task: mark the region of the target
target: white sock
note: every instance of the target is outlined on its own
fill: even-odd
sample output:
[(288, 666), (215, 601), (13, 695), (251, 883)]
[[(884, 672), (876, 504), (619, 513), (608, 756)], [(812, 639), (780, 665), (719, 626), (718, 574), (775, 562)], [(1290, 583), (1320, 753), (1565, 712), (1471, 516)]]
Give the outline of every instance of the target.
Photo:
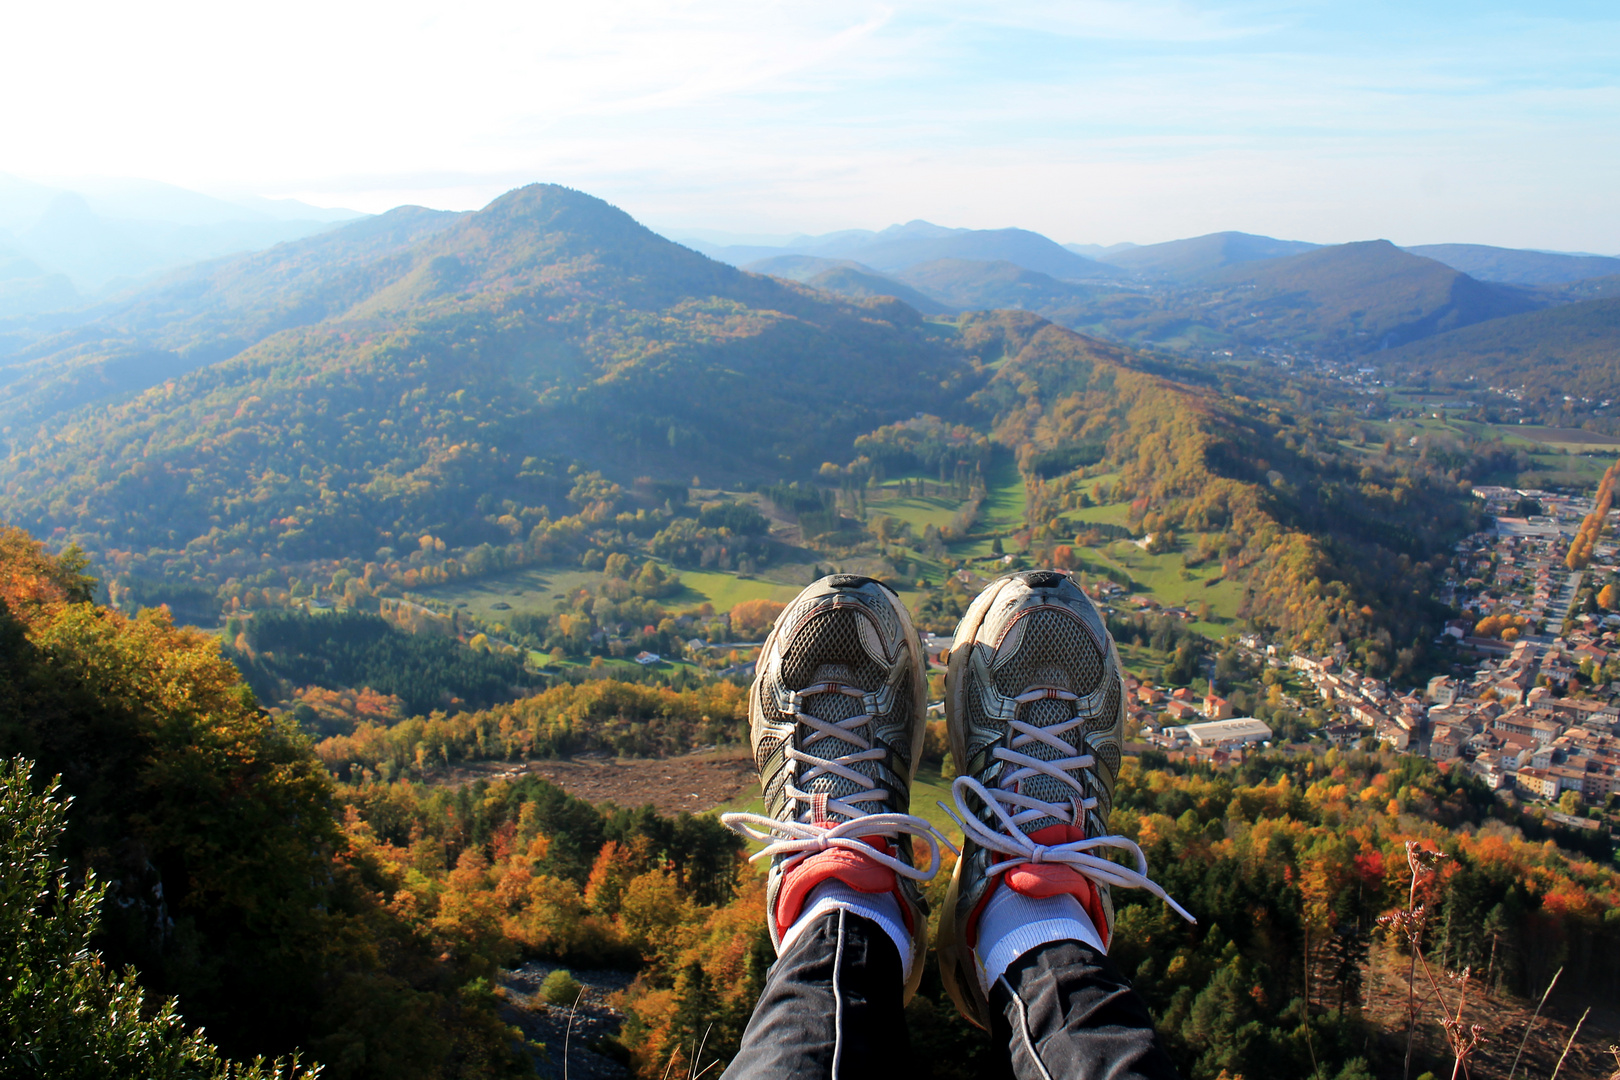
[(893, 940), (901, 957), (904, 977), (909, 978), (912, 961), (912, 938), (905, 928), (905, 923), (897, 899), (890, 893), (877, 894), (861, 892), (836, 879), (828, 879), (814, 888), (806, 900), (799, 916), (783, 936), (780, 953), (785, 953), (802, 933), (822, 916), (840, 908), (876, 922)]
[(1018, 957), (1041, 945), (1056, 941), (1071, 940), (1087, 944), (1101, 953), (1107, 953), (1092, 920), (1077, 898), (1069, 893), (1042, 899), (1029, 898), (1003, 885), (997, 885), (979, 920), (976, 955), (980, 962), (977, 966), (982, 989), (988, 994), (991, 986)]

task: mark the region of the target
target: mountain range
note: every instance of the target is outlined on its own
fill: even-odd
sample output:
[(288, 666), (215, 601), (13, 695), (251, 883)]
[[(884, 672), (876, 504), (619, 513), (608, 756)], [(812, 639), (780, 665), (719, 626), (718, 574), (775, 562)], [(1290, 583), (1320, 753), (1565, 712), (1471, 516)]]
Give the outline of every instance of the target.
[(273, 200), (250, 196), (227, 200), (152, 181), (96, 179), (73, 182), (71, 187), (60, 187), (0, 174), (0, 317), (75, 308), (162, 271), (229, 254), (260, 249), (324, 230), (336, 223), (364, 216), (352, 211), (321, 208), (293, 200)]
[[(30, 341), (11, 354), (1, 406), (0, 516), (41, 535), (79, 542), (103, 566), (212, 591), (231, 581), (287, 581), (440, 542), (457, 555), (542, 534), (548, 556), (576, 560), (639, 543), (640, 516), (612, 515), (630, 486), (682, 501), (695, 475), (730, 486), (861, 472), (857, 437), (895, 432), (929, 415), (996, 444), (1026, 466), (1032, 522), (1046, 522), (1078, 498), (1087, 466), (1116, 471), (1135, 508), (1195, 533), (1238, 579), (1252, 582), (1247, 617), (1284, 635), (1364, 632), (1371, 610), (1398, 642), (1423, 632), (1425, 590), (1409, 577), (1450, 533), (1454, 481), (1415, 501), (1362, 481), (1329, 441), (1284, 454), (1271, 407), (1157, 376), (1152, 358), (1063, 328), (1034, 313), (1003, 310), (929, 319), (892, 296), (843, 297), (786, 279), (740, 270), (663, 239), (606, 203), (568, 188), (534, 184), (467, 215), (404, 208), (258, 253), (192, 268), (81, 324)], [(1002, 287), (1032, 298), (1054, 289), (1091, 290), (1003, 262), (990, 264)], [(905, 271), (920, 291), (969, 288), (954, 277), (969, 260), (937, 259)], [(814, 278), (866, 270), (801, 262), (780, 269)], [(1272, 270), (1266, 281), (1310, 295), (1315, 278)], [(1348, 257), (1437, 263), (1373, 245)], [(1309, 251), (1327, 274), (1344, 252)]]
[[(846, 297), (895, 296), (928, 316), (997, 308), (1028, 310), (1072, 329), (1123, 344), (1195, 357), (1256, 352), (1308, 362), (1315, 360), (1370, 362), (1398, 380), (1417, 372), (1425, 384), (1466, 386), (1488, 366), (1494, 386), (1540, 385), (1537, 400), (1568, 414), (1552, 372), (1571, 362), (1580, 368), (1577, 412), (1602, 400), (1620, 399), (1620, 372), (1597, 360), (1606, 350), (1620, 349), (1605, 320), (1587, 313), (1601, 306), (1564, 315), (1531, 316), (1560, 306), (1620, 296), (1620, 259), (1452, 244), (1401, 249), (1385, 240), (1323, 245), (1230, 232), (1151, 245), (1069, 246), (1122, 273), (1113, 279), (1060, 267), (1058, 274), (1041, 269), (1050, 263), (1009, 242), (1006, 231), (943, 230), (919, 221), (883, 232), (800, 238), (793, 245), (839, 255), (781, 253), (784, 249), (724, 249), (722, 258), (769, 250), (777, 253), (744, 264), (748, 270), (792, 279)], [(1486, 360), (1479, 342), (1512, 342)], [(1385, 354), (1417, 341), (1434, 339), (1428, 346), (1395, 356)], [(941, 250), (981, 252), (981, 257), (942, 256)], [(1475, 325), (1487, 327), (1470, 336), (1451, 332)], [(886, 266), (863, 261), (862, 253), (882, 256)]]
[(942, 258), (910, 265), (891, 275), (852, 260), (839, 261), (837, 274), (830, 274), (831, 261), (808, 256), (778, 256), (747, 265), (758, 273), (787, 273), (827, 291), (862, 297), (886, 292), (924, 310), (962, 311), (1007, 308), (1033, 311), (1069, 327), (1120, 342), (1197, 355), (1224, 347), (1276, 348), (1340, 359), (1385, 349), (1460, 326), (1532, 311), (1553, 300), (1520, 288), (1479, 281), (1440, 262), (1404, 251), (1383, 240), (1325, 247), (1288, 243), (1234, 233), (1130, 249), (1118, 256), (1155, 275), (1154, 283), (1064, 280), (1009, 260)]
[[(1098, 281), (1129, 279), (1190, 282), (1233, 264), (1291, 256), (1331, 245), (1230, 231), (1152, 244), (1058, 244), (1037, 233), (1015, 228), (980, 230), (951, 228), (917, 220), (878, 231), (846, 230), (820, 235), (799, 235), (768, 244), (727, 243), (716, 234), (689, 235), (674, 229), (672, 238), (715, 259), (742, 266), (794, 255), (857, 262), (889, 275), (917, 264), (944, 258), (1012, 262), (1024, 268), (1067, 280)], [(1561, 285), (1620, 273), (1620, 257), (1504, 248), (1472, 244), (1440, 244), (1405, 247), (1405, 251), (1434, 260), (1482, 281), (1523, 286)], [(1082, 261), (1065, 260), (1052, 249), (1061, 248)]]

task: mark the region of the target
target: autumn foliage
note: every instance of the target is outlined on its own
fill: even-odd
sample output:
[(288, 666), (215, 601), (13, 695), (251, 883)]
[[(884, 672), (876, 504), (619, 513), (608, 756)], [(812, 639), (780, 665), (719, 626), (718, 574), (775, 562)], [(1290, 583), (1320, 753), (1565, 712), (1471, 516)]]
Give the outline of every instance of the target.
[(761, 598), (743, 601), (732, 608), (730, 614), (734, 634), (752, 639), (756, 635), (761, 637), (770, 630), (776, 619), (786, 607), (785, 603)]
[(1616, 462), (1606, 470), (1598, 486), (1593, 510), (1586, 515), (1581, 524), (1566, 556), (1566, 564), (1571, 571), (1584, 569), (1591, 561), (1593, 547), (1605, 528), (1606, 518), (1613, 501), (1615, 483), (1620, 477), (1620, 462)]

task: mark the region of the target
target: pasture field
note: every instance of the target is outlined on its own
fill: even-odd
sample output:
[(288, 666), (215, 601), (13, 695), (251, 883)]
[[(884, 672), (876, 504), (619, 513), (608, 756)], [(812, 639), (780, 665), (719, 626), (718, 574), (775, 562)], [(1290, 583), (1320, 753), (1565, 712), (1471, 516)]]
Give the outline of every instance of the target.
[[(581, 587), (597, 588), (605, 578), (601, 572), (559, 567), (529, 567), (475, 579), (415, 590), (416, 594), (449, 603), (485, 622), (503, 622), (516, 613), (550, 614), (558, 599)], [(742, 578), (728, 572), (679, 569), (683, 589), (657, 602), (668, 610), (678, 611), (710, 603), (717, 612), (723, 612), (746, 600), (763, 598), (787, 601), (798, 593), (800, 586), (758, 578)]]
[(1023, 479), (1014, 462), (998, 457), (986, 474), (987, 497), (981, 513), (981, 520), (987, 524), (1003, 527), (1011, 527), (1024, 523), (1027, 506), (1027, 493)]
[(1080, 523), (1108, 524), (1126, 527), (1129, 508), (1129, 503), (1115, 503), (1067, 511), (1062, 516), (1065, 521)]
[(473, 579), (461, 579), (451, 583), (413, 590), (414, 594), (448, 603), (486, 622), (504, 622), (515, 614), (548, 614), (553, 612), (556, 600), (583, 586), (595, 586), (603, 579), (600, 573), (581, 570), (577, 567), (528, 567)]
[(681, 591), (658, 601), (660, 605), (673, 610), (696, 607), (706, 602), (711, 604), (716, 612), (724, 612), (745, 601), (756, 599), (770, 599), (785, 602), (796, 596), (802, 586), (770, 580), (761, 577), (741, 578), (725, 571), (677, 569), (683, 586)]
[(930, 524), (941, 530), (949, 526), (964, 504), (962, 500), (948, 496), (931, 494), (926, 496), (896, 497), (867, 502), (868, 517), (884, 514), (909, 524), (914, 534), (919, 537)]

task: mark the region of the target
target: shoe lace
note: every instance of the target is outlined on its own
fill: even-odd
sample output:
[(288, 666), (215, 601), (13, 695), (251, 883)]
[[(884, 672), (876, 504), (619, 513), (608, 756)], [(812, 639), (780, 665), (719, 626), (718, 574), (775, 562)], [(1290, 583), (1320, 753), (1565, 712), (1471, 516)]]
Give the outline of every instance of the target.
[[(921, 816), (890, 812), (873, 813), (863, 808), (869, 804), (886, 804), (890, 794), (876, 780), (853, 767), (863, 762), (882, 760), (888, 753), (870, 739), (872, 708), (840, 720), (827, 720), (802, 711), (803, 699), (816, 694), (840, 694), (869, 701), (871, 696), (857, 687), (825, 680), (792, 694), (786, 703), (798, 724), (820, 733), (823, 738), (802, 740), (805, 745), (832, 739), (855, 748), (850, 752), (826, 758), (790, 745), (785, 757), (806, 767), (798, 779), (807, 787), (820, 777), (839, 777), (855, 783), (861, 789), (837, 798), (801, 789), (790, 775), (784, 791), (794, 805), (804, 807), (787, 820), (746, 812), (723, 813), (720, 821), (730, 829), (766, 846), (750, 858), (750, 862), (786, 854), (784, 872), (816, 853), (838, 847), (871, 858), (901, 876), (917, 881), (931, 880), (940, 869), (940, 844), (954, 852), (959, 850)], [(924, 870), (869, 845), (863, 838), (877, 835), (896, 839), (905, 833), (926, 841), (931, 856)], [(833, 826), (817, 824), (835, 813), (847, 819)]]
[[(1064, 722), (1042, 726), (1014, 718), (1007, 721), (1011, 738), (992, 750), (992, 758), (1009, 766), (993, 789), (971, 776), (961, 774), (951, 784), (957, 812), (939, 804), (961, 827), (966, 838), (1007, 858), (988, 867), (987, 875), (993, 877), (1021, 864), (1056, 863), (1066, 865), (1094, 882), (1149, 891), (1190, 922), (1198, 921), (1148, 877), (1147, 859), (1137, 844), (1124, 836), (1105, 835), (1051, 845), (1037, 844), (1021, 827), (1046, 816), (1071, 825), (1080, 824), (1082, 813), (1098, 806), (1097, 798), (1088, 795), (1075, 773), (1096, 767), (1093, 754), (1075, 752), (1074, 745), (1060, 737), (1084, 726), (1089, 718), (1079, 714)], [(1034, 798), (1017, 789), (1022, 780), (1037, 776), (1051, 777), (1073, 790), (1075, 796), (1065, 805)], [(1077, 701), (1079, 696), (1061, 689), (1044, 687), (1031, 690), (1013, 699), (1020, 705), (1043, 699)], [(1108, 847), (1133, 853), (1137, 865), (1135, 870), (1092, 853)], [(998, 830), (986, 825), (969, 806), (970, 793), (991, 810), (1002, 826)], [(1063, 756), (1045, 761), (1022, 751), (1040, 743), (1059, 751)]]

